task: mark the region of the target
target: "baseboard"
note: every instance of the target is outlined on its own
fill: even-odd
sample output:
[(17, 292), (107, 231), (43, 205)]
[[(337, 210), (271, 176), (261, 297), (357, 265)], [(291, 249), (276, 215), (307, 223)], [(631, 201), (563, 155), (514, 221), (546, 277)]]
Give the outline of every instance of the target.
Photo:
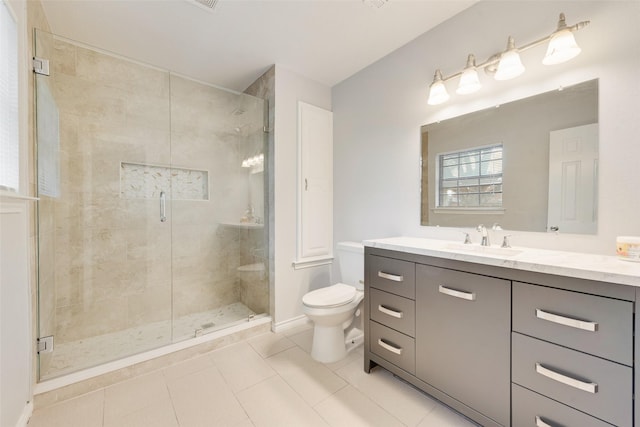
[(27, 404), (23, 409), (23, 411), (19, 419), (16, 424), (16, 427), (27, 427), (27, 425), (33, 412), (34, 404), (33, 406), (33, 401), (31, 401), (27, 403)]
[(301, 326), (308, 325), (310, 321), (305, 314), (297, 317), (273, 324), (273, 332), (281, 332)]

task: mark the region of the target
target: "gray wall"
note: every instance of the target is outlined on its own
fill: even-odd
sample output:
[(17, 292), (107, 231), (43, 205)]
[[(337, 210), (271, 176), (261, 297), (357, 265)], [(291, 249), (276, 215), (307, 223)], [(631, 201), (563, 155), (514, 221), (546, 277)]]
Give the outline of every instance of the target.
[[(640, 169), (636, 167), (640, 152), (636, 136), (640, 131), (636, 114), (640, 106), (640, 87), (637, 83), (637, 74), (640, 69), (640, 34), (635, 27), (640, 14), (640, 2), (545, 2), (529, 1), (507, 2), (483, 1), (442, 24), (333, 88), (334, 132), (334, 241), (388, 237), (398, 235), (461, 239), (458, 229), (420, 226), (420, 127), (425, 124), (592, 79), (599, 78), (600, 170), (599, 222), (597, 235), (560, 235), (532, 232), (517, 232), (511, 241), (513, 245), (613, 254), (617, 235), (640, 235), (640, 195), (636, 189), (640, 178)], [(541, 45), (522, 54), (527, 72), (515, 79), (499, 83), (481, 74), (483, 88), (475, 94), (463, 97), (455, 94), (455, 83), (447, 85), (452, 98), (447, 103), (436, 107), (427, 105), (428, 88), (436, 67), (448, 74), (458, 71), (464, 66), (467, 54), (473, 52), (480, 61), (505, 48), (507, 36), (512, 35), (519, 45), (544, 37), (554, 31), (560, 11), (565, 12), (569, 24), (591, 19), (591, 25), (575, 34), (583, 53), (568, 63), (547, 67), (540, 63), (547, 47)], [(474, 240), (479, 241), (478, 233), (473, 233)]]

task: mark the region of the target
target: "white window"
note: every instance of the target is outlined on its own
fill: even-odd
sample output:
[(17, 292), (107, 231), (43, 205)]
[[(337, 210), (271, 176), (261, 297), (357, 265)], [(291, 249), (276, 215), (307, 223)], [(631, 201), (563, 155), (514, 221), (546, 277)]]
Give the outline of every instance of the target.
[(20, 161), (19, 152), (19, 139), (18, 134), (19, 124), (18, 101), (18, 37), (16, 20), (3, 0), (0, 5), (0, 190), (7, 190), (17, 192), (19, 188), (19, 165)]
[(445, 208), (502, 208), (503, 166), (503, 150), (502, 143), (490, 146), (474, 148), (438, 155), (438, 174), (437, 183), (438, 207)]

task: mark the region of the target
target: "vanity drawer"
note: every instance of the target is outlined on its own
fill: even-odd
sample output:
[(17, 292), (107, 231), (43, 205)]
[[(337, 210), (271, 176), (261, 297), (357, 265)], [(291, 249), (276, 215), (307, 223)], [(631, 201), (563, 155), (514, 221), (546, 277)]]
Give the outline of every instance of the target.
[(516, 282), (513, 282), (513, 330), (528, 335), (631, 366), (633, 362), (633, 306), (631, 302)]
[(375, 321), (405, 334), (414, 337), (415, 335), (415, 301), (375, 289), (370, 288), (370, 318)]
[(411, 262), (371, 255), (368, 261), (369, 270), (370, 286), (378, 289), (411, 299), (415, 299), (415, 264)]
[(408, 336), (372, 321), (369, 330), (370, 338), (369, 342), (371, 352), (374, 353), (404, 370), (412, 374), (415, 374), (415, 340)]
[(517, 385), (513, 383), (512, 388), (512, 427), (544, 427), (548, 426), (553, 427), (559, 426), (568, 427), (611, 427), (611, 424), (606, 423), (593, 417)]
[(518, 384), (548, 397), (618, 426), (632, 426), (632, 413), (633, 373), (632, 368), (516, 333), (512, 333), (512, 381)]

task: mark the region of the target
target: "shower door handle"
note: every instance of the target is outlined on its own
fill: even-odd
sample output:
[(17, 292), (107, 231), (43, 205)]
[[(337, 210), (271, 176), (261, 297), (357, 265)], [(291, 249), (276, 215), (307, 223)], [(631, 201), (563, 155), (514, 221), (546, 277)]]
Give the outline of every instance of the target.
[(161, 222), (165, 222), (167, 218), (166, 217), (166, 195), (164, 191), (160, 191), (160, 220)]

